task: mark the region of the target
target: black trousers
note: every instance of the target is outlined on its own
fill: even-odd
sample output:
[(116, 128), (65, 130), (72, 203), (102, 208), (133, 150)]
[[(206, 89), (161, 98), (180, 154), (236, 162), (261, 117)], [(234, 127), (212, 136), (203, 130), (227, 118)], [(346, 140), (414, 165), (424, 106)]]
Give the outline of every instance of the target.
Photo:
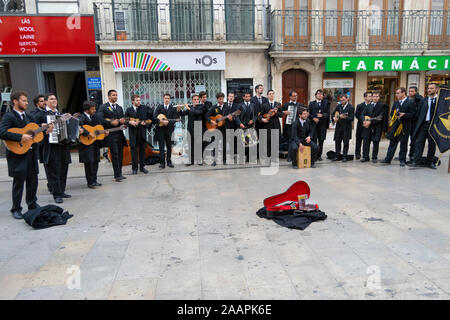
[(97, 182), (97, 177), (98, 169), (99, 165), (98, 162), (93, 162), (89, 163), (84, 163), (85, 173), (85, 175), (87, 182), (88, 185), (91, 185)]
[[(361, 148), (363, 139), (362, 136), (362, 129), (358, 127), (357, 126), (356, 137), (355, 152), (355, 156), (361, 155)], [(360, 124), (356, 125), (359, 126), (359, 125)]]
[(432, 163), (436, 150), (436, 145), (434, 141), (430, 135), (429, 134), (428, 129), (429, 131), (430, 122), (425, 122), (420, 128), (416, 137), (417, 137), (416, 142), (415, 148), (414, 161), (418, 163), (420, 162), (422, 157), (425, 145), (425, 141), (429, 141), (428, 142), (427, 160), (428, 164)]
[[(226, 146), (227, 148), (226, 139), (226, 133), (225, 128), (221, 129), (219, 129), (222, 135), (222, 139), (219, 141), (219, 145), (217, 146), (220, 146), (220, 142), (222, 145), (222, 155), (223, 163), (226, 163)], [(212, 154), (215, 162), (216, 161), (217, 161), (218, 156), (215, 151), (214, 149), (212, 152)], [(213, 137), (211, 141), (211, 142), (215, 141), (215, 137)]]
[(131, 151), (132, 163), (132, 170), (137, 170), (138, 168), (138, 163), (139, 165), (139, 169), (142, 170), (145, 166), (145, 157), (146, 141), (143, 141), (139, 139), (137, 139), (135, 147), (130, 147)]
[[(160, 153), (160, 164), (165, 164), (167, 160), (167, 163), (171, 163), (172, 142), (171, 139), (172, 131), (171, 131), (166, 128), (157, 128), (156, 133), (158, 141)], [(164, 151), (164, 150), (166, 149), (167, 150), (166, 155)]]
[(343, 143), (343, 156), (347, 156), (349, 148), (349, 139), (343, 139), (342, 137), (338, 137), (337, 139), (336, 137), (335, 146), (336, 156), (340, 155), (341, 153), (342, 141)]
[[(108, 138), (110, 139), (108, 143), (110, 150), (111, 156), (111, 160), (113, 167), (114, 174), (114, 178), (118, 178), (122, 176), (123, 151), (123, 142), (121, 138), (116, 136), (111, 136), (111, 134)], [(118, 133), (122, 134), (121, 132)]]
[(416, 122), (413, 122), (412, 125), (412, 127), (410, 135), (410, 143), (409, 148), (410, 146), (409, 153), (409, 159), (410, 157), (413, 161), (414, 160), (415, 154), (416, 145), (417, 141), (417, 135), (414, 139), (413, 136), (413, 134), (416, 126)]
[(50, 156), (48, 164), (44, 164), (44, 167), (46, 167), (47, 173), (48, 184), (51, 191), (54, 197), (58, 197), (65, 193), (66, 187), (67, 177), (69, 164), (65, 162), (64, 153), (64, 146), (56, 145), (52, 149), (52, 153)]
[(400, 147), (399, 158), (400, 161), (404, 161), (406, 162), (407, 149), (408, 145), (408, 140), (409, 134), (403, 135), (404, 134), (399, 134), (399, 135), (393, 138), (390, 142), (385, 160), (389, 162), (391, 161), (394, 156), (398, 144), (400, 143)]
[[(319, 153), (319, 146), (314, 142), (312, 141), (308, 144), (304, 144), (304, 146), (310, 146), (311, 148), (311, 164), (313, 164), (317, 161)], [(297, 165), (297, 154), (299, 146), (293, 141), (291, 141), (289, 150), (290, 148), (292, 163), (293, 165)]]
[(22, 197), (23, 195), (24, 183), (26, 183), (26, 201), (29, 210), (36, 206), (37, 199), (36, 195), (38, 187), (38, 176), (36, 172), (35, 167), (33, 152), (31, 150), (26, 153), (28, 170), (27, 175), (16, 176), (13, 178), (12, 197), (13, 206), (12, 207), (11, 212), (22, 210), (21, 203)]

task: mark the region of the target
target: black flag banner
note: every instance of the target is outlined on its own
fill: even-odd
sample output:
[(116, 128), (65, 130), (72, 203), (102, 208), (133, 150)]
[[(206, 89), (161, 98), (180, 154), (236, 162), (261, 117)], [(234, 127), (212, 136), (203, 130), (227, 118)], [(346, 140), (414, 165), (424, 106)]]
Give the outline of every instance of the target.
[(436, 144), (440, 152), (443, 153), (450, 149), (450, 86), (441, 86), (439, 93), (438, 99), (429, 132)]

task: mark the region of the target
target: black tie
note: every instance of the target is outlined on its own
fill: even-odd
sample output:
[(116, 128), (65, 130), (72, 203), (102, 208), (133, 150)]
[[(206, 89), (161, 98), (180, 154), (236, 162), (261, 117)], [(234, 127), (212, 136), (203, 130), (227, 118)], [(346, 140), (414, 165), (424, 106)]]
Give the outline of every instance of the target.
[(431, 104), (430, 116), (431, 118), (434, 113), (436, 105), (436, 98), (433, 98)]

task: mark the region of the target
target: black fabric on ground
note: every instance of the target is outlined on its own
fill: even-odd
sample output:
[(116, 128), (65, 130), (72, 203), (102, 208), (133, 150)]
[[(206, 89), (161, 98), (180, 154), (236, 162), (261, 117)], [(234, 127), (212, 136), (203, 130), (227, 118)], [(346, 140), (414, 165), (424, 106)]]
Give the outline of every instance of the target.
[(158, 164), (160, 163), (160, 156), (158, 155), (153, 155), (146, 157), (144, 162), (146, 166), (147, 165), (151, 165)]
[(272, 220), (281, 226), (293, 229), (297, 229), (304, 230), (313, 222), (321, 220), (325, 220), (327, 217), (325, 213), (319, 210), (309, 212), (305, 212), (297, 210), (291, 215), (287, 215), (277, 216), (271, 217), (267, 215), (266, 207), (259, 209), (256, 214), (261, 218), (264, 218)]
[(64, 211), (64, 209), (60, 207), (53, 205), (47, 205), (31, 210), (27, 211), (23, 216), (25, 221), (31, 226), (36, 229), (41, 229), (59, 225), (65, 225), (68, 219), (74, 216), (70, 215), (68, 211)]

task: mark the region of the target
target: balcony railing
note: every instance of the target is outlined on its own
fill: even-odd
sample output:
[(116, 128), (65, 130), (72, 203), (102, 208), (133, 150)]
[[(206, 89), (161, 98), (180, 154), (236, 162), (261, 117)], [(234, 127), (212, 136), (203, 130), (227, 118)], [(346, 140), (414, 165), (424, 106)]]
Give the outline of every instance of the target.
[(276, 10), (272, 12), (271, 27), (272, 50), (279, 51), (338, 51), (371, 50), (450, 50), (450, 17), (447, 11), (394, 11), (334, 11), (306, 10), (302, 11), (292, 10)]
[(213, 4), (207, 1), (192, 3), (173, 3), (159, 4), (154, 0), (137, 0), (133, 1), (114, 1), (110, 3), (94, 2), (94, 13), (96, 21), (96, 36), (98, 41), (124, 41), (129, 40), (162, 41), (166, 40), (177, 41), (218, 41), (222, 40), (231, 41), (243, 41), (270, 40), (270, 21), (271, 14), (270, 7), (240, 4), (236, 5)]

